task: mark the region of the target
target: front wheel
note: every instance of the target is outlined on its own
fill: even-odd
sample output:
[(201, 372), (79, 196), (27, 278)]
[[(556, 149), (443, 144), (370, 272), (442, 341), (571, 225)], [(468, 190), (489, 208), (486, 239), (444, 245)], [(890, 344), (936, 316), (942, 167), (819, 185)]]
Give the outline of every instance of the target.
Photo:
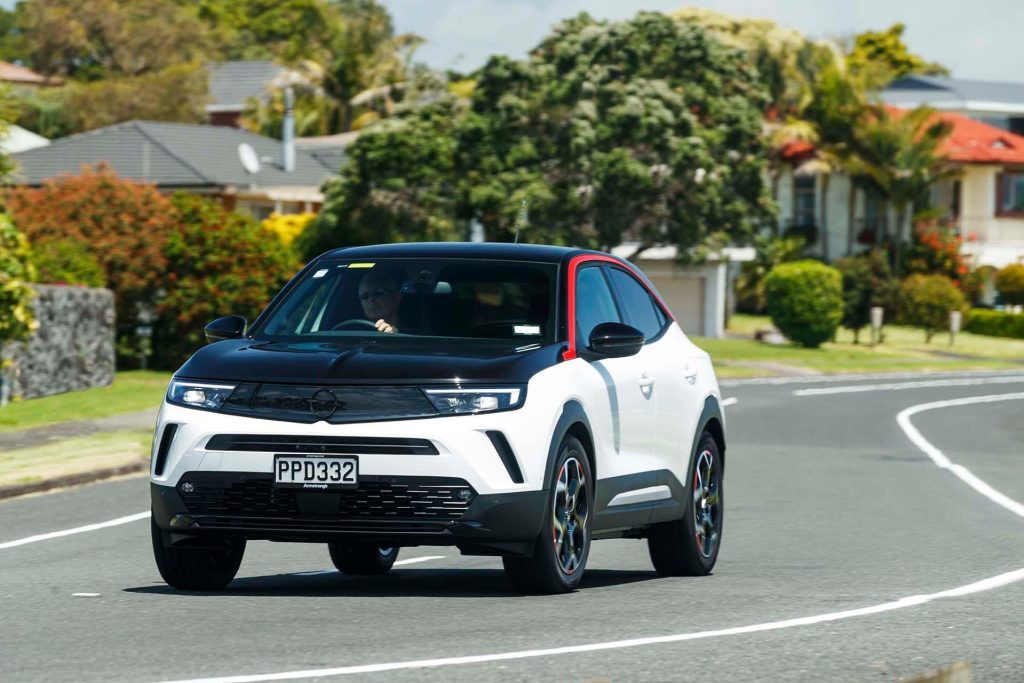
[(351, 575), (379, 575), (387, 573), (392, 567), (397, 558), (399, 547), (383, 547), (367, 544), (358, 544), (338, 542), (329, 542), (328, 547), (333, 564), (340, 572)]
[(709, 432), (703, 432), (690, 467), (691, 494), (682, 519), (654, 525), (651, 529), (648, 539), (649, 552), (655, 569), (664, 576), (697, 576), (709, 574), (715, 565), (719, 548), (723, 526), (723, 467), (717, 443)]
[(555, 467), (555, 476), (548, 498), (542, 530), (535, 543), (533, 554), (529, 558), (503, 557), (503, 563), (507, 578), (515, 589), (529, 593), (562, 593), (574, 590), (582, 580), (591, 541), (591, 522), (593, 503), (593, 483), (590, 465), (581, 442), (573, 437), (566, 437), (561, 444)]
[(245, 539), (223, 539), (219, 545), (211, 547), (166, 547), (163, 542), (161, 531), (151, 516), (151, 536), (154, 555), (160, 575), (168, 585), (178, 589), (207, 591), (223, 589), (233, 580), (240, 566), (246, 546)]

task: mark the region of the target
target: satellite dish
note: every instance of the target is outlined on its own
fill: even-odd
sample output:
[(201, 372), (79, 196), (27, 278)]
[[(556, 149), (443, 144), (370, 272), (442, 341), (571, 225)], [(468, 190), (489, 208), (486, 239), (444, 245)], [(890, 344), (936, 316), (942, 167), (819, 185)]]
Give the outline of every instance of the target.
[(238, 146), (238, 154), (241, 164), (248, 173), (254, 174), (259, 172), (261, 168), (259, 157), (253, 147), (247, 143), (240, 143)]

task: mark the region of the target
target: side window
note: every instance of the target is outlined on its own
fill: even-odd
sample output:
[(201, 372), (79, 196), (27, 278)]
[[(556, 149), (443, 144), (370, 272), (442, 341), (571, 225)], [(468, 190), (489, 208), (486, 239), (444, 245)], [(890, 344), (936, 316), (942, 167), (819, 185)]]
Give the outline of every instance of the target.
[(603, 322), (621, 322), (614, 300), (604, 275), (600, 267), (585, 267), (578, 271), (576, 283), (576, 325), (577, 343), (581, 348), (587, 346), (593, 328)]
[(644, 333), (646, 339), (649, 340), (658, 335), (664, 326), (666, 319), (660, 308), (656, 305), (647, 289), (631, 275), (617, 268), (607, 268), (609, 276), (614, 286), (619, 307), (626, 318), (626, 322)]

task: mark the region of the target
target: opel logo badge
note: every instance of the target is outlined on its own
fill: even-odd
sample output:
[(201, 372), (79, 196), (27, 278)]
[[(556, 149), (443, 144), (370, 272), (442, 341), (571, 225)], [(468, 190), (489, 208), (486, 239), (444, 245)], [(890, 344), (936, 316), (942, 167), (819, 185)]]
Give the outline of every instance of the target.
[(309, 400), (310, 411), (319, 419), (328, 419), (337, 411), (337, 399), (335, 395), (332, 391), (325, 389), (319, 389)]

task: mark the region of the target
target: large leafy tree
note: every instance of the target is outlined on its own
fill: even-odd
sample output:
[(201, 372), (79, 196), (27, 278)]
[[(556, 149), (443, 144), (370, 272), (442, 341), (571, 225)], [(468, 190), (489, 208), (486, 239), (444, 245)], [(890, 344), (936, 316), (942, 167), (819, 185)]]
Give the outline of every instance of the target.
[[(392, 202), (394, 195), (430, 198), (429, 216), (448, 234), (456, 237), (470, 220), (482, 223), (487, 239), (511, 241), (519, 229), (524, 240), (609, 247), (631, 238), (644, 249), (657, 244), (677, 244), (685, 255), (715, 237), (744, 240), (772, 213), (763, 182), (764, 154), (760, 134), (766, 95), (755, 70), (742, 52), (723, 45), (698, 26), (677, 22), (661, 14), (641, 13), (632, 21), (608, 23), (582, 15), (562, 23), (523, 61), (494, 56), (480, 72), (467, 110), (448, 99), (399, 117), (399, 121), (365, 133), (354, 146), (345, 178), (330, 189), (324, 212), (313, 228), (318, 247), (366, 239), (351, 217), (374, 214), (379, 223), (421, 232), (426, 220), (412, 220), (408, 204)], [(411, 163), (422, 150), (432, 160), (426, 169)]]
[(926, 61), (921, 57), (910, 52), (903, 40), (905, 25), (897, 22), (884, 31), (866, 31), (855, 36), (853, 46), (848, 57), (851, 69), (862, 74), (870, 79), (876, 87), (883, 87), (890, 81), (912, 74), (949, 76), (949, 70), (941, 64)]

